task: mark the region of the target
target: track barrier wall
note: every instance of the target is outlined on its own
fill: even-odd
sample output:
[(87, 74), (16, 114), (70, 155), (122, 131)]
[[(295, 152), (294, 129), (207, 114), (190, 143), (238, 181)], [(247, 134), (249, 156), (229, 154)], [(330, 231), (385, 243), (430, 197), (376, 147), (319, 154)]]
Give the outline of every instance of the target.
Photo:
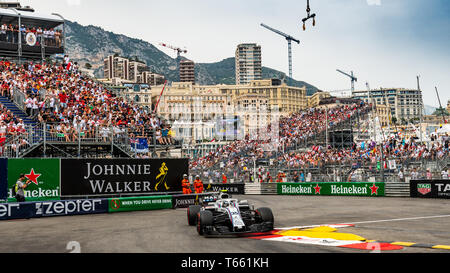
[(212, 193), (210, 192), (211, 193), (191, 194), (183, 194), (173, 195), (172, 198), (172, 207), (173, 209), (180, 208), (186, 208), (190, 206), (191, 205), (198, 205), (200, 200), (203, 198), (208, 197), (212, 197)]
[(0, 204), (0, 220), (24, 219), (57, 216), (64, 216), (90, 214), (108, 213), (108, 199), (87, 199), (83, 200), (79, 200), (66, 200), (44, 201), (33, 202), (13, 203), (4, 203)]
[(191, 205), (198, 204), (199, 198), (211, 197), (214, 192), (207, 192), (209, 193), (182, 195), (183, 194), (157, 196), (135, 197), (102, 198), (98, 199), (57, 200), (51, 201), (26, 202), (18, 203), (0, 203), (0, 220), (26, 219), (35, 218), (57, 216), (66, 216), (90, 214), (112, 213), (133, 211), (156, 210), (181, 208), (185, 208)]
[(118, 196), (140, 196), (168, 194), (181, 192), (181, 185), (182, 175), (188, 172), (188, 159), (57, 159), (47, 158), (7, 159), (1, 158), (0, 163), (0, 201), (16, 202), (12, 190), (22, 173), (31, 182), (25, 190), (25, 198), (27, 202), (41, 201), (78, 199), (87, 198), (104, 198)]
[(148, 194), (158, 192), (173, 192), (182, 191), (181, 184), (183, 174), (188, 172), (188, 159), (61, 159), (61, 196), (64, 197), (68, 196), (73, 197), (80, 196), (132, 194)]
[(15, 202), (16, 200), (12, 194), (12, 190), (21, 174), (25, 174), (26, 178), (31, 181), (31, 182), (25, 190), (25, 197), (27, 201), (39, 201), (60, 200), (60, 159), (38, 159), (33, 158), (29, 159), (7, 159), (7, 182), (8, 202)]
[(379, 196), (385, 196), (385, 183), (367, 182), (349, 182), (345, 183), (331, 182), (317, 182), (315, 183), (277, 183), (277, 194), (282, 195), (315, 195), (338, 196), (366, 196), (370, 197)]
[(423, 198), (441, 198), (450, 199), (450, 180), (410, 180), (410, 197)]
[(6, 201), (8, 197), (8, 187), (7, 166), (8, 162), (7, 159), (1, 158), (0, 159), (0, 201)]
[(109, 208), (108, 206), (108, 212), (113, 213), (117, 212), (134, 211), (150, 210), (171, 209), (172, 207), (172, 196), (167, 195), (165, 196), (135, 197), (113, 198), (108, 199)]
[(204, 186), (205, 190), (209, 191), (218, 192), (224, 190), (231, 194), (245, 194), (245, 183), (224, 183), (226, 184), (218, 183), (212, 183), (210, 184), (204, 184)]

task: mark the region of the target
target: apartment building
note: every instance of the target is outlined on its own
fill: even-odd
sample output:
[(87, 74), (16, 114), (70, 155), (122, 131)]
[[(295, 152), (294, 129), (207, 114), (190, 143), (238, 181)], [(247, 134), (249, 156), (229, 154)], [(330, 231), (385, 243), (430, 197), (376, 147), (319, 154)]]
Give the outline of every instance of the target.
[[(215, 130), (217, 136), (224, 128), (217, 127), (217, 122), (223, 120), (233, 120), (238, 128), (230, 128), (225, 130), (225, 136), (232, 130), (238, 136), (254, 131), (258, 128), (264, 127), (272, 121), (274, 116), (287, 115), (307, 108), (306, 88), (290, 87), (275, 78), (266, 80), (256, 80), (244, 85), (197, 85), (190, 82), (175, 82), (164, 91), (157, 110), (160, 116), (172, 122), (183, 120), (186, 126), (198, 127), (207, 126), (209, 131), (202, 135), (208, 135)], [(159, 94), (154, 94), (153, 103), (159, 99)], [(216, 125), (212, 127), (211, 122)]]
[(313, 94), (313, 95), (308, 97), (308, 108), (314, 108), (318, 106), (319, 106), (321, 100), (325, 98), (331, 97), (330, 93), (328, 92), (319, 91)]
[(164, 76), (150, 71), (150, 69), (144, 62), (133, 60), (115, 55), (111, 55), (104, 59), (104, 75), (105, 81), (118, 85), (118, 84), (129, 83), (141, 83), (145, 84), (156, 85), (163, 84), (165, 80)]
[(247, 84), (254, 80), (261, 80), (262, 78), (261, 50), (261, 46), (253, 43), (244, 43), (237, 46), (235, 53), (235, 71), (236, 85)]
[(234, 102), (237, 97), (246, 94), (259, 94), (265, 96), (267, 99), (267, 109), (273, 109), (277, 108), (281, 114), (288, 114), (300, 111), (308, 107), (307, 102), (306, 87), (301, 88), (297, 87), (289, 86), (277, 79), (265, 79), (263, 80), (254, 80), (247, 84), (237, 85), (225, 85), (219, 86), (220, 93), (232, 97)]
[(163, 85), (165, 81), (165, 77), (162, 75), (148, 71), (144, 71), (143, 73), (142, 71), (141, 82), (141, 83), (145, 83), (150, 85), (152, 86), (159, 85)]
[(378, 105), (387, 105), (391, 117), (395, 119), (398, 123), (415, 121), (419, 121), (421, 116), (423, 113), (423, 103), (422, 92), (419, 90), (399, 88), (384, 88), (367, 91), (354, 91), (353, 98), (362, 100), (368, 103), (372, 102)]
[(153, 109), (153, 103), (152, 99), (155, 94), (162, 89), (162, 86), (155, 86), (152, 88), (149, 84), (135, 83), (123, 83), (116, 95), (124, 98), (129, 101), (131, 101), (136, 104), (150, 110)]
[(130, 63), (129, 59), (115, 55), (111, 55), (104, 59), (104, 78), (108, 79), (109, 80), (116, 78), (127, 80), (129, 79), (129, 75)]
[(143, 82), (142, 73), (144, 72), (148, 72), (151, 70), (150, 69), (145, 63), (138, 61), (130, 61), (129, 66), (129, 73), (128, 80), (129, 80), (136, 83), (141, 83)]
[(230, 99), (225, 95), (219, 94), (217, 86), (201, 86), (195, 85), (191, 82), (175, 82), (168, 86), (160, 99), (158, 94), (153, 97), (154, 105), (159, 100), (157, 111), (159, 116), (170, 122), (177, 138), (181, 138), (188, 142), (194, 140), (194, 141), (208, 139), (210, 140), (215, 138), (220, 129), (217, 128), (218, 120), (224, 120), (228, 118)]

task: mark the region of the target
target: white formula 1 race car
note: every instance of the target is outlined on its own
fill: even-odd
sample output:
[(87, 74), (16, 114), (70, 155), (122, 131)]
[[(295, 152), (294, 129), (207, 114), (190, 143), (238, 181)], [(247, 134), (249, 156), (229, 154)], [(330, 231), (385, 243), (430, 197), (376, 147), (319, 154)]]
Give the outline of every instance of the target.
[(237, 235), (260, 232), (267, 232), (273, 230), (274, 224), (274, 218), (271, 209), (263, 207), (256, 209), (245, 200), (238, 201), (237, 199), (233, 199), (227, 192), (222, 192), (217, 195), (200, 200), (201, 205), (190, 205), (187, 211), (188, 224), (192, 226), (197, 226), (197, 230), (200, 235)]

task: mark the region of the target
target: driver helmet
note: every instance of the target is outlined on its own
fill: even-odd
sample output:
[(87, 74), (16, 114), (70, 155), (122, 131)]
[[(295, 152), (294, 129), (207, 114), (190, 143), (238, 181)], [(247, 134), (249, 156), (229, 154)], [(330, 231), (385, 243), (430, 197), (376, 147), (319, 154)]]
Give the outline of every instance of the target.
[(228, 201), (224, 201), (223, 203), (223, 207), (228, 207), (229, 206), (229, 202)]

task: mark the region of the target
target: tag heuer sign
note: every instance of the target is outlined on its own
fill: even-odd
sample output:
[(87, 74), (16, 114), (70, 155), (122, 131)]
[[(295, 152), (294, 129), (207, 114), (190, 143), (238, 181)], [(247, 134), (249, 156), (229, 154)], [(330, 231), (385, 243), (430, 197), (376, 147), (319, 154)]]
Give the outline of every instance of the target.
[(35, 46), (36, 42), (37, 42), (36, 35), (33, 33), (28, 33), (26, 36), (26, 41), (27, 45), (31, 46)]
[(423, 195), (425, 195), (431, 192), (431, 184), (418, 184), (417, 187), (418, 192), (422, 194)]

